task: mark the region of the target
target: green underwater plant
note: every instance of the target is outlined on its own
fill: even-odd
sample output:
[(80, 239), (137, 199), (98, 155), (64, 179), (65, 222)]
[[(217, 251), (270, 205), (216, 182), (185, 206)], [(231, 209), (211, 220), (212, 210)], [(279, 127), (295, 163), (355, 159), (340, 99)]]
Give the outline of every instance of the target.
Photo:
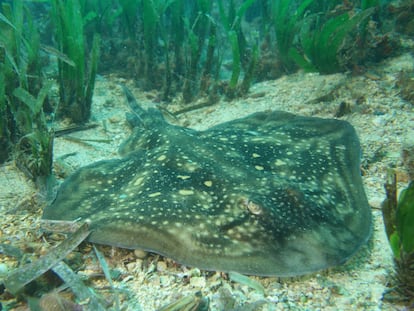
[[(246, 93), (253, 79), (255, 66), (259, 56), (259, 50), (256, 43), (249, 47), (243, 34), (241, 25), (247, 10), (254, 4), (254, 0), (224, 2), (219, 0), (216, 12), (215, 2), (204, 0), (191, 1), (185, 0), (155, 1), (144, 0), (140, 1), (118, 1), (123, 13), (120, 16), (118, 27), (123, 28), (134, 29), (133, 35), (128, 35), (128, 41), (125, 45), (127, 49), (131, 49), (128, 53), (127, 61), (130, 73), (145, 90), (161, 89), (160, 98), (165, 100), (181, 91), (184, 103), (189, 103), (200, 95), (207, 96), (213, 98), (222, 82), (226, 85), (222, 93), (239, 93)], [(232, 63), (231, 76), (221, 79), (220, 72), (223, 60), (226, 56), (227, 47), (228, 48)], [(242, 85), (239, 85), (239, 80), (244, 74)], [(120, 27), (126, 23), (122, 19), (129, 21), (125, 27)]]
[[(48, 128), (42, 107), (46, 101), (50, 85), (43, 82), (43, 76), (41, 72), (39, 48), (40, 50), (40, 39), (32, 18), (21, 0), (15, 0), (12, 5), (5, 3), (1, 5), (0, 22), (0, 110), (1, 115), (0, 124), (0, 139), (2, 146), (1, 162), (7, 160), (13, 152), (16, 164), (31, 180), (36, 180), (40, 177), (46, 177), (51, 173), (53, 135)], [(37, 94), (36, 98), (33, 94)]]
[[(106, 68), (122, 67), (123, 73), (136, 80), (138, 85), (147, 90), (160, 90), (158, 99), (165, 100), (181, 92), (184, 104), (203, 96), (214, 98), (220, 93), (232, 98), (247, 93), (252, 82), (274, 69), (269, 67), (276, 65), (276, 72), (280, 75), (282, 66), (289, 73), (300, 67), (309, 71), (328, 73), (346, 70), (360, 64), (360, 58), (367, 55), (365, 36), (369, 19), (377, 9), (380, 1), (370, 0), (354, 3), (346, 3), (342, 1), (286, 0), (264, 1), (246, 0), (240, 1), (170, 0), (96, 1), (76, 0), (80, 2), (84, 25), (89, 24), (87, 37), (92, 41), (91, 24), (96, 25), (96, 32), (102, 31), (103, 58)], [(86, 69), (81, 66), (67, 64), (59, 60), (69, 73), (76, 68), (79, 75)], [(59, 49), (74, 61), (68, 50)], [(349, 63), (349, 53), (358, 64)], [(82, 25), (78, 22), (80, 35)]]
[(219, 0), (218, 3), (222, 26), (229, 41), (232, 54), (232, 70), (228, 85), (226, 92), (227, 97), (232, 98), (236, 96), (239, 91), (239, 80), (242, 70), (244, 64), (249, 63), (247, 73), (249, 74), (244, 80), (242, 84), (242, 93), (246, 93), (248, 90), (254, 70), (254, 66), (257, 60), (257, 55), (258, 51), (257, 46), (253, 48), (255, 52), (254, 52), (248, 61), (247, 53), (247, 43), (241, 27), (241, 22), (249, 7), (254, 4), (255, 0), (250, 0), (242, 1), (240, 5), (237, 7), (233, 0), (230, 1), (226, 13), (224, 2)]
[[(313, 71), (317, 71), (323, 73), (332, 73), (340, 71), (344, 68), (340, 58), (341, 49), (344, 47), (344, 42), (347, 36), (350, 36), (352, 31), (362, 24), (374, 11), (373, 9), (368, 9), (351, 15), (350, 11), (337, 16), (333, 17), (322, 23), (318, 15), (306, 18), (300, 36), (300, 45), (302, 52), (293, 47), (289, 49), (289, 56), (302, 68)], [(310, 25), (305, 25), (313, 18), (313, 27)]]
[(274, 26), (276, 35), (278, 55), (286, 70), (290, 71), (295, 68), (295, 63), (289, 54), (293, 44), (296, 35), (299, 31), (300, 27), (300, 22), (304, 15), (307, 8), (311, 5), (314, 0), (306, 0), (300, 3), (295, 10), (293, 8), (297, 1), (289, 0), (275, 0), (272, 7), (272, 12), (274, 19)]
[(119, 28), (122, 32), (126, 32), (127, 35), (132, 39), (137, 39), (138, 31), (137, 33), (138, 25), (137, 12), (139, 11), (140, 5), (142, 1), (140, 0), (119, 0), (115, 2), (117, 2), (119, 6), (119, 10), (120, 14), (118, 20), (119, 24)]
[(143, 34), (145, 53), (145, 75), (147, 80), (147, 84), (151, 85), (155, 82), (156, 75), (153, 74), (156, 62), (156, 57), (155, 59), (157, 42), (158, 40), (157, 33), (159, 22), (159, 12), (161, 4), (158, 0), (154, 1), (150, 0), (143, 0), (142, 3)]
[(9, 156), (10, 142), (10, 136), (8, 126), (8, 117), (6, 99), (5, 75), (4, 72), (4, 61), (5, 57), (3, 48), (0, 51), (0, 59), (1, 57), (0, 64), (0, 143), (2, 147), (0, 151), (0, 164), (7, 160)]
[(27, 119), (25, 123), (28, 127), (24, 132), (28, 133), (21, 137), (15, 147), (15, 160), (18, 167), (29, 177), (33, 180), (37, 180), (39, 178), (43, 178), (42, 183), (46, 182), (46, 178), (51, 174), (53, 158), (53, 142), (54, 136), (53, 131), (49, 130), (43, 110), (43, 105), (50, 89), (51, 84), (45, 84), (36, 98), (23, 88), (18, 88), (14, 90), (13, 95), (26, 105), (26, 109), (13, 112), (15, 116)]
[(273, 6), (274, 24), (277, 41), (277, 47), (280, 59), (287, 71), (293, 71), (297, 66), (307, 71), (317, 71), (321, 73), (332, 73), (341, 71), (346, 69), (346, 61), (342, 55), (346, 48), (355, 50), (357, 47), (354, 43), (345, 44), (348, 37), (363, 37), (366, 30), (366, 22), (375, 10), (375, 1), (365, 1), (362, 5), (362, 10), (355, 10), (351, 7), (341, 9), (345, 12), (338, 14), (334, 9), (332, 12), (327, 8), (331, 7), (323, 1), (320, 3), (313, 0), (306, 0), (299, 3), (293, 0), (277, 0)]
[(214, 64), (218, 61), (214, 54), (217, 52), (217, 22), (211, 17), (213, 5), (211, 1), (199, 0), (194, 3), (194, 8), (184, 8), (188, 10), (189, 16), (184, 18), (184, 60), (185, 68), (183, 74), (182, 90), (184, 102), (189, 103), (200, 93), (204, 93), (208, 92), (212, 76), (216, 76)]
[(129, 53), (134, 56), (130, 60), (133, 75), (146, 90), (158, 89), (162, 91), (161, 99), (168, 99), (171, 94), (182, 91), (184, 102), (190, 102), (199, 91), (200, 73), (203, 67), (201, 59), (206, 49), (206, 39), (210, 31), (211, 20), (210, 15), (212, 6), (211, 1), (199, 0), (190, 3), (184, 0), (169, 1), (151, 0), (141, 1), (119, 1), (123, 12), (119, 25), (123, 25), (124, 15), (130, 28), (134, 28), (134, 36), (130, 36), (129, 44), (134, 50)]
[(383, 217), (388, 240), (394, 256), (395, 272), (394, 286), (389, 294), (398, 294), (396, 295), (386, 295), (385, 297), (391, 299), (396, 299), (405, 301), (412, 305), (414, 302), (414, 181), (411, 181), (407, 188), (402, 190), (397, 200), (396, 180), (396, 176), (394, 172), (390, 172), (385, 186), (387, 198), (383, 203), (382, 208)]
[(381, 3), (381, 1), (379, 0), (361, 0), (361, 9), (363, 10), (373, 7), (379, 6)]
[(60, 105), (59, 110), (63, 116), (70, 118), (74, 123), (85, 123), (90, 118), (92, 98), (95, 82), (99, 53), (99, 36), (94, 36), (90, 54), (88, 58), (84, 33), (84, 21), (81, 12), (81, 7), (78, 0), (71, 1), (53, 0), (51, 12), (53, 19), (58, 50), (69, 58), (71, 62), (65, 61), (61, 58), (58, 59), (58, 78), (60, 98)]

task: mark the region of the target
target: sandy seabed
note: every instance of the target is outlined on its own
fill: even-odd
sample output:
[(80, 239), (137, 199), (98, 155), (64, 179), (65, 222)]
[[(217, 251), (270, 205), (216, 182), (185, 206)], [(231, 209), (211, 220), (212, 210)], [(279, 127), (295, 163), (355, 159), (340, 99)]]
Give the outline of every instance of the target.
[[(334, 118), (341, 103), (347, 103), (352, 111), (341, 118), (354, 126), (360, 138), (363, 153), (362, 157), (363, 179), (374, 220), (373, 234), (368, 244), (364, 247), (344, 265), (302, 277), (285, 279), (264, 277), (250, 277), (262, 284), (266, 290), (262, 293), (246, 285), (233, 282), (223, 273), (202, 271), (177, 264), (171, 260), (154, 254), (108, 247), (100, 247), (111, 269), (118, 271), (121, 275), (114, 283), (120, 291), (121, 305), (127, 310), (156, 310), (162, 306), (179, 298), (199, 292), (210, 300), (210, 310), (404, 310), (404, 306), (386, 302), (382, 298), (393, 271), (392, 255), (385, 234), (380, 206), (385, 197), (384, 186), (387, 167), (397, 167), (400, 190), (407, 185), (408, 177), (401, 156), (402, 147), (413, 144), (414, 130), (414, 106), (400, 98), (396, 82), (399, 71), (413, 69), (414, 59), (408, 53), (380, 64), (364, 75), (355, 77), (348, 74), (323, 75), (308, 73), (299, 73), (283, 77), (277, 80), (255, 84), (246, 97), (229, 102), (224, 100), (212, 106), (182, 114), (170, 122), (200, 130), (259, 111), (272, 110), (282, 110), (301, 115)], [(132, 87), (132, 82), (111, 75), (98, 78), (93, 105), (92, 122), (97, 123), (99, 127), (70, 135), (91, 140), (78, 141), (64, 137), (55, 138), (54, 159), (76, 151), (74, 155), (56, 162), (55, 169), (69, 171), (99, 160), (117, 156), (117, 148), (130, 132), (125, 120), (125, 113), (128, 109), (119, 82), (126, 83), (133, 91), (139, 103), (146, 107), (153, 106), (153, 94), (140, 92)], [(44, 200), (33, 185), (10, 161), (0, 167), (0, 243), (10, 244), (22, 250), (29, 259), (46, 253), (52, 246), (43, 236), (39, 221)], [(78, 273), (89, 276), (94, 287), (104, 295), (111, 295), (101, 269), (94, 258), (89, 245), (84, 245), (78, 252), (82, 259), (83, 264)], [(16, 259), (0, 254), (0, 278), (17, 265)], [(166, 107), (173, 110), (181, 108), (178, 99)], [(16, 304), (15, 310), (25, 310), (24, 301)], [(6, 306), (14, 302), (11, 296), (2, 305)], [(320, 100), (331, 97), (326, 101)]]

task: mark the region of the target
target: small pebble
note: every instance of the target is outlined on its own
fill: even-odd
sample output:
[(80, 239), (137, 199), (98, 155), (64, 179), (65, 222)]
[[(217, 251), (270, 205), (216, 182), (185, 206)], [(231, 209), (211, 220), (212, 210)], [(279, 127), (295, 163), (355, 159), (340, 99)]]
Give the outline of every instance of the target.
[(190, 285), (194, 287), (200, 288), (204, 288), (206, 285), (206, 281), (205, 277), (191, 277), (190, 280)]
[(195, 268), (191, 269), (189, 274), (193, 277), (197, 277), (201, 276), (201, 272), (198, 268)]
[(126, 266), (125, 266), (128, 272), (133, 272), (135, 270), (136, 266), (136, 262), (129, 262), (131, 263), (127, 263)]
[(378, 116), (373, 119), (372, 122), (375, 126), (383, 126), (387, 124), (389, 120), (388, 119), (385, 115), (380, 115), (382, 116)]
[(149, 252), (143, 251), (145, 250), (135, 249), (134, 252), (135, 257), (141, 259), (143, 259), (147, 257), (148, 253)]
[(157, 271), (166, 271), (167, 269), (167, 265), (164, 261), (160, 261), (158, 262), (157, 263)]
[(381, 197), (377, 196), (379, 197), (372, 197), (369, 201), (369, 205), (374, 208), (377, 209), (381, 209), (381, 205), (385, 198), (386, 197)]
[(160, 276), (159, 281), (160, 279), (160, 284), (164, 287), (165, 287), (171, 284), (171, 277), (169, 276)]
[(7, 276), (7, 275), (9, 271), (9, 269), (7, 265), (3, 263), (0, 263), (0, 277), (1, 279)]
[(121, 122), (121, 118), (118, 116), (113, 116), (108, 119), (110, 123), (117, 123)]

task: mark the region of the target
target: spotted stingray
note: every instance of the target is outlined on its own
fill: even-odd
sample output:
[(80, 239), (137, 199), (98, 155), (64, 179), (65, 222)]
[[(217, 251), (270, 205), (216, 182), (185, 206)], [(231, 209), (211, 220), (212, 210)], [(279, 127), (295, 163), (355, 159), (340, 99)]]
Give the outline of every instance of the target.
[(240, 119), (220, 124), (202, 132), (169, 124), (156, 109), (139, 110), (134, 119), (138, 123), (131, 136), (120, 148), (121, 158), (101, 161), (79, 169), (62, 184), (54, 202), (44, 210), (43, 219), (88, 221), (93, 231), (89, 237), (91, 242), (133, 249), (139, 248), (165, 255), (183, 264), (209, 270), (234, 271), (246, 274), (276, 276), (290, 276), (308, 273), (343, 263), (368, 239), (371, 226), (371, 214), (360, 176), (360, 146), (354, 128), (345, 121), (297, 116), (286, 112), (274, 111), (259, 112)]

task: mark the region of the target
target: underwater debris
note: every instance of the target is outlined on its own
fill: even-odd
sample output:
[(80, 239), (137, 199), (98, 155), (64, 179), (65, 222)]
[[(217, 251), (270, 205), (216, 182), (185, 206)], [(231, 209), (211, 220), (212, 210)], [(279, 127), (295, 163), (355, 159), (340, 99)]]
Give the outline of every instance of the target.
[(414, 138), (412, 137), (411, 137), (404, 142), (402, 148), (402, 152), (401, 152), (403, 164), (406, 171), (408, 175), (409, 180), (414, 180)]
[(209, 309), (209, 300), (207, 297), (203, 297), (200, 291), (196, 293), (197, 294), (185, 296), (182, 298), (172, 303), (166, 305), (157, 310), (160, 311), (182, 311), (186, 310), (191, 311), (208, 311)]
[(87, 302), (88, 308), (92, 310), (102, 311), (107, 310), (105, 303), (96, 295), (92, 289), (86, 286), (78, 275), (67, 265), (62, 261), (61, 261), (52, 269), (70, 288), (79, 300), (80, 301)]
[(412, 71), (406, 72), (408, 71), (401, 71), (397, 78), (396, 85), (400, 90), (400, 96), (405, 100), (412, 104), (414, 104), (414, 72)]
[(49, 253), (41, 257), (37, 260), (16, 269), (10, 272), (5, 279), (3, 283), (8, 291), (13, 294), (17, 294), (24, 286), (44, 273), (60, 262), (64, 258), (88, 236), (90, 232), (87, 224), (83, 224), (76, 232), (57, 246)]
[[(83, 309), (81, 305), (75, 303), (56, 292), (53, 292), (42, 295), (38, 302), (38, 306), (39, 306), (41, 311), (82, 311)], [(29, 304), (30, 306), (30, 301)]]
[(263, 295), (264, 295), (265, 290), (262, 284), (261, 283), (250, 278), (249, 277), (236, 272), (229, 272), (229, 277), (231, 281), (248, 286), (248, 287), (253, 289), (257, 292)]

